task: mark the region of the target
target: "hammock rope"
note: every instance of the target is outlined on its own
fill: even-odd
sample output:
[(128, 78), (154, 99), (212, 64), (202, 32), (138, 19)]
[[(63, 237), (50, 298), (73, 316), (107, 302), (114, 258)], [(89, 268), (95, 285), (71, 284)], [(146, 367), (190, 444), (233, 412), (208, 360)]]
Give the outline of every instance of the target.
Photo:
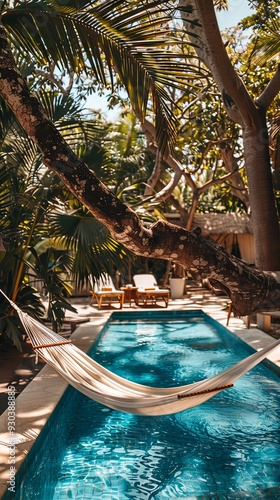
[(49, 347), (53, 347), (58, 345), (62, 345), (72, 343), (71, 339), (66, 341), (56, 342), (45, 344), (44, 344), (33, 346), (33, 349), (45, 348)]
[(24, 312), (0, 290), (1, 292), (18, 313), (18, 315), (36, 353), (72, 386), (85, 395), (106, 406), (119, 411), (139, 415), (156, 416), (177, 413), (201, 404), (220, 392), (233, 386), (234, 381), (239, 378), (263, 360), (266, 356), (280, 345), (280, 340), (249, 356), (231, 367), (212, 377), (191, 384), (168, 388), (156, 388), (132, 382), (117, 375), (103, 367), (74, 345), (71, 341), (67, 340)]

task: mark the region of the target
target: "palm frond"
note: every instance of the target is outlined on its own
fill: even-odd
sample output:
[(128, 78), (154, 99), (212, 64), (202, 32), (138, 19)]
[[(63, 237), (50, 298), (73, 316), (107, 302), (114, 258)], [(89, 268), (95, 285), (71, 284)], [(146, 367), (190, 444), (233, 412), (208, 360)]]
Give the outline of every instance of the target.
[(99, 276), (104, 270), (108, 272), (114, 268), (116, 269), (123, 265), (127, 253), (120, 244), (113, 239), (107, 229), (88, 212), (84, 208), (73, 213), (55, 213), (50, 216), (50, 221), (53, 231), (52, 244), (69, 250), (74, 256), (72, 271), (76, 278), (78, 284), (83, 284), (87, 279), (89, 275)]
[(99, 120), (88, 120), (82, 109), (78, 99), (74, 100), (71, 96), (65, 96), (53, 91), (47, 92), (42, 89), (36, 93), (47, 114), (54, 123), (57, 129), (75, 152), (77, 155), (82, 145), (88, 149), (94, 144), (98, 143), (106, 134), (109, 125)]
[(262, 65), (266, 64), (270, 61), (274, 59), (279, 58), (280, 50), (280, 22), (274, 19), (266, 25), (266, 30), (259, 34), (258, 35), (252, 60), (257, 64)]
[(170, 25), (174, 17), (174, 12), (167, 3), (163, 4), (161, 0), (148, 1), (139, 3), (126, 0), (108, 0), (100, 3), (92, 0), (85, 2), (68, 1), (66, 6), (54, 0), (37, 1), (37, 0), (18, 2), (15, 9), (6, 11), (2, 16), (3, 23), (9, 32), (10, 39), (17, 47), (21, 46), (41, 65), (54, 63), (70, 72), (93, 74), (96, 80), (103, 85), (107, 84), (106, 68), (109, 73), (112, 87), (114, 88), (114, 76), (116, 72), (127, 91), (133, 108), (140, 119), (144, 117), (149, 102), (152, 102), (155, 111), (157, 130), (157, 140), (160, 148), (164, 150), (168, 144), (174, 142), (176, 131), (176, 118), (170, 110), (170, 97), (165, 87), (169, 86), (183, 89), (200, 76), (198, 69), (195, 73), (187, 71), (186, 56), (181, 50), (182, 37), (177, 36), (176, 30)]

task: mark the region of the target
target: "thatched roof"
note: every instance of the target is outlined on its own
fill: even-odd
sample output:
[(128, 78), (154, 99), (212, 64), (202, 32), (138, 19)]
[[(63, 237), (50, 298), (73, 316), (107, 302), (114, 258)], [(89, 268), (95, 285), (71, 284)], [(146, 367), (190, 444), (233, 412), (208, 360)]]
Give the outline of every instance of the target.
[(250, 218), (247, 214), (240, 214), (230, 213), (222, 214), (209, 213), (205, 214), (195, 214), (193, 224), (193, 228), (200, 227), (202, 232), (202, 236), (206, 236), (216, 234), (253, 234), (252, 225)]

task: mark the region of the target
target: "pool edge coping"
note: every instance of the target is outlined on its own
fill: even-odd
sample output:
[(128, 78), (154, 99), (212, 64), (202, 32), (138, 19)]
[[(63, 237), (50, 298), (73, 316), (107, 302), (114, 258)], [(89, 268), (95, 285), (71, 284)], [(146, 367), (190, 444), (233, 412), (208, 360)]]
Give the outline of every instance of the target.
[[(0, 454), (5, 463), (0, 465), (0, 499), (6, 494), (11, 483), (11, 467), (15, 466), (17, 473), (22, 464), (68, 387), (68, 383), (50, 367), (46, 365), (16, 399), (16, 432), (12, 437), (8, 430), (8, 419), (9, 413), (8, 409), (0, 415)], [(255, 350), (259, 350), (275, 341), (272, 337), (256, 328), (247, 329), (242, 320), (237, 318), (233, 318), (230, 325), (226, 326), (226, 310), (209, 310), (207, 306), (199, 309), (228, 329), (236, 336)], [(71, 336), (72, 341), (86, 353), (98, 337), (106, 322), (112, 316), (112, 311), (96, 317), (91, 322), (80, 325)], [(279, 371), (280, 363), (280, 347), (272, 352), (267, 358)], [(15, 444), (17, 451), (15, 463), (11, 463), (14, 455), (10, 453)], [(196, 311), (194, 307), (185, 311)]]

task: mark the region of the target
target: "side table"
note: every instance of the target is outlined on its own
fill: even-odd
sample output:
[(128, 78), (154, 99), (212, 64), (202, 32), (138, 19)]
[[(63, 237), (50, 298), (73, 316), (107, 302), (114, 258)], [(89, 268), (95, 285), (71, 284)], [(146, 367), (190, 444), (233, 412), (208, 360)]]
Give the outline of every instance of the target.
[(136, 304), (136, 293), (138, 288), (136, 287), (122, 287), (120, 288), (123, 292), (124, 290), (124, 302), (129, 302), (130, 308), (132, 299)]

